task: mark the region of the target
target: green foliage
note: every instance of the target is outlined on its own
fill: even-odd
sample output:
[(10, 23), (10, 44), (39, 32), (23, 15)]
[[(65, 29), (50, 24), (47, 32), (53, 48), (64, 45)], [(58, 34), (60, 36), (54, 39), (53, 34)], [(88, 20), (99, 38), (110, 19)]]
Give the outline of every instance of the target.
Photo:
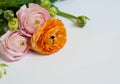
[[(41, 2), (41, 0), (0, 0), (0, 8), (4, 8), (9, 7), (7, 8), (12, 7), (19, 7), (24, 4), (33, 3), (35, 3), (40, 4)], [(51, 3), (58, 1), (56, 0), (50, 0)]]
[(0, 0), (0, 6), (3, 7), (18, 7), (24, 4), (27, 4), (31, 2), (34, 2), (34, 0)]
[(52, 3), (58, 1), (56, 0), (50, 0)]
[(4, 17), (3, 11), (0, 15), (0, 36), (4, 34), (5, 33), (7, 29), (6, 24), (7, 26), (7, 21)]

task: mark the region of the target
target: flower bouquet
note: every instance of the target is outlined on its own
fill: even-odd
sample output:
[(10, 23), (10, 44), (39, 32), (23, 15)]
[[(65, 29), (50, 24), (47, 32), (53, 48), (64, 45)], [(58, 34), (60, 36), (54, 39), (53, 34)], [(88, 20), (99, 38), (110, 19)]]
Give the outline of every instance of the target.
[[(30, 52), (34, 51), (45, 56), (56, 52), (63, 48), (66, 42), (67, 38), (67, 34), (66, 29), (62, 20), (56, 18), (55, 16), (58, 15), (71, 19), (74, 19), (76, 23), (78, 26), (83, 27), (84, 27), (88, 19), (86, 16), (76, 16), (63, 12), (57, 8), (54, 4), (57, 0), (11, 0), (1, 0), (0, 3), (0, 55), (5, 61), (12, 62), (17, 61), (21, 59), (25, 56)], [(2, 68), (8, 66), (5, 64), (0, 64), (0, 77), (2, 77), (2, 75), (6, 74), (6, 70)]]

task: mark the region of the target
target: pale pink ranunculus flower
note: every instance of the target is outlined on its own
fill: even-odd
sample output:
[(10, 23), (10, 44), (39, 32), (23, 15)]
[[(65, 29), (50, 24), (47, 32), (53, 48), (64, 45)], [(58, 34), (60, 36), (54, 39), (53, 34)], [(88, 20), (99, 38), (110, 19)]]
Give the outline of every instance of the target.
[(24, 5), (18, 10), (16, 14), (19, 21), (19, 27), (22, 33), (29, 37), (31, 37), (35, 29), (42, 25), (43, 25), (44, 22), (50, 19), (50, 15), (48, 11), (40, 6), (40, 5), (33, 3), (29, 3), (28, 7), (27, 9), (26, 5)]
[(27, 54), (28, 54), (29, 50), (29, 38), (25, 36), (23, 36), (19, 30), (13, 31), (9, 31), (11, 30), (7, 31), (4, 35), (0, 37), (0, 56), (2, 56), (4, 60), (11, 62), (19, 60)]

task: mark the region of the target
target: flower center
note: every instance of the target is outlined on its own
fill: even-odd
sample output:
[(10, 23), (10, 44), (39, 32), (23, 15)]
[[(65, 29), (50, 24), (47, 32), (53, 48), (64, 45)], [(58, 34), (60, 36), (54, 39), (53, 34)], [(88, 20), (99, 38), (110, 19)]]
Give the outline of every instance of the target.
[(56, 38), (54, 35), (51, 35), (50, 38), (49, 38), (51, 43), (53, 44), (55, 42)]
[(36, 19), (34, 22), (34, 24), (39, 24), (40, 22), (41, 21)]
[(24, 42), (20, 42), (20, 45), (23, 46), (26, 44)]
[(55, 36), (52, 36), (49, 38), (54, 40)]

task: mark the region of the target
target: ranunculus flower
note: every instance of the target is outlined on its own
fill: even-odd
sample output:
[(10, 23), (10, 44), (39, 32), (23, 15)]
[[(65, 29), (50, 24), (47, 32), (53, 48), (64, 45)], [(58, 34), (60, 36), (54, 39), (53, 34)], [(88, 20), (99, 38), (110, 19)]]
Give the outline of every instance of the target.
[(49, 20), (42, 25), (44, 26), (42, 26), (37, 29), (36, 30), (33, 34), (32, 38), (31, 39), (30, 46), (31, 44), (31, 49), (41, 54), (48, 55), (46, 54), (51, 54), (58, 51), (59, 50), (65, 45), (66, 41), (66, 36), (67, 38), (65, 26), (64, 25), (61, 20), (60, 20), (53, 18)]
[(2, 56), (6, 61), (10, 61), (10, 62), (19, 60), (27, 54), (29, 50), (29, 41), (28, 37), (23, 36), (20, 32), (21, 31), (17, 30), (15, 31), (7, 31), (4, 35), (0, 37), (0, 56)]
[(26, 5), (24, 5), (18, 10), (16, 14), (17, 14), (17, 17), (19, 21), (19, 27), (22, 33), (26, 35), (27, 36), (31, 37), (35, 29), (39, 27), (41, 24), (42, 26), (44, 22), (50, 19), (50, 15), (48, 11), (40, 6), (40, 5), (32, 3), (29, 3), (28, 7), (27, 9)]

